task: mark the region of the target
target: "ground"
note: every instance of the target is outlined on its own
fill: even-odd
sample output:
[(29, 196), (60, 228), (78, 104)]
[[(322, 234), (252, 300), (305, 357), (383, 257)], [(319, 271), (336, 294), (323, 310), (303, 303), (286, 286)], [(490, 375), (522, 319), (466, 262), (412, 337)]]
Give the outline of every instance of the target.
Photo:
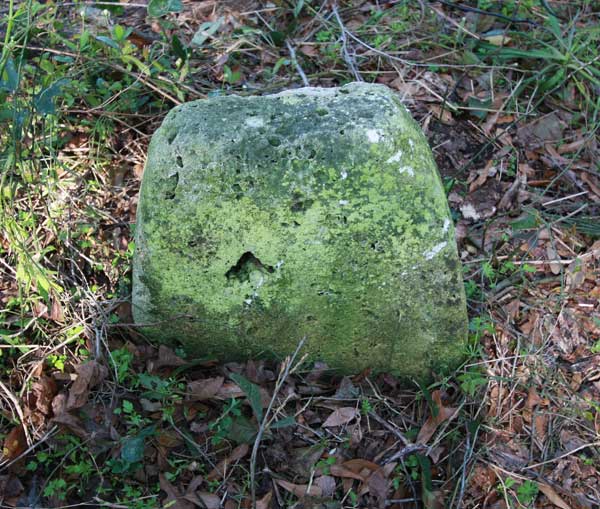
[[(43, 2), (6, 0), (0, 8), (2, 49), (0, 60), (1, 223), (0, 258), (0, 431), (3, 436), (0, 494), (3, 506), (152, 508), (235, 507), (382, 507), (593, 508), (600, 504), (600, 194), (598, 135), (600, 106), (599, 7), (596, 2), (511, 1), (311, 1), (235, 2), (160, 0), (134, 2)], [(470, 313), (470, 337), (463, 367), (427, 385), (403, 385), (390, 374), (365, 372), (343, 378), (322, 365), (302, 364), (302, 345), (279, 365), (255, 359), (242, 364), (186, 359), (179, 350), (150, 345), (131, 323), (129, 299), (137, 195), (149, 138), (173, 105), (215, 94), (258, 94), (299, 86), (333, 86), (357, 80), (383, 83), (399, 93), (427, 135), (439, 165), (455, 223)]]

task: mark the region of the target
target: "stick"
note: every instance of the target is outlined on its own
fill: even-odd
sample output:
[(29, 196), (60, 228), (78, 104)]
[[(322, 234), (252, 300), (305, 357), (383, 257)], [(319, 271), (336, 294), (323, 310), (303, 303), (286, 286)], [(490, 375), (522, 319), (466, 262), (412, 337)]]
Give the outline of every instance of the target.
[(308, 87), (310, 84), (307, 77), (296, 58), (296, 54), (295, 50), (288, 40), (286, 40), (286, 45), (290, 54), (290, 57), (295, 67), (303, 82), (304, 86)]
[(269, 414), (272, 409), (278, 394), (291, 371), (297, 367), (302, 361), (302, 358), (297, 365), (293, 367), (293, 364), (299, 352), (303, 346), (306, 340), (306, 335), (299, 342), (297, 347), (292, 356), (287, 358), (283, 363), (275, 386), (273, 394), (262, 420), (252, 450), (250, 462), (250, 477), (252, 504), (252, 508), (256, 509), (256, 487), (255, 483), (256, 469), (256, 463), (259, 447), (264, 433), (268, 427), (269, 419)]

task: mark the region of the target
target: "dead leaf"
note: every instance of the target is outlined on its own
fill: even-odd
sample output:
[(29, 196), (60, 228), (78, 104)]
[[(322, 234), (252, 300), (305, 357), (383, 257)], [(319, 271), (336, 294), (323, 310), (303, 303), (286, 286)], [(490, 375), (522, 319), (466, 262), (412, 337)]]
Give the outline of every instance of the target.
[(244, 397), (245, 393), (242, 391), (238, 385), (232, 382), (225, 382), (218, 391), (214, 398), (221, 399), (226, 399)]
[[(212, 493), (202, 491), (204, 492), (197, 492), (194, 494), (189, 494), (185, 495), (185, 499), (192, 502), (199, 507), (206, 509), (221, 509), (221, 501), (220, 497)], [(169, 506), (169, 508), (173, 506)]]
[(314, 484), (309, 487), (309, 485), (304, 485), (294, 484), (280, 479), (276, 479), (275, 482), (287, 491), (295, 495), (296, 497), (301, 498), (306, 497), (304, 496), (318, 497), (322, 496), (322, 489)]
[(4, 506), (9, 506), (14, 507), (22, 504), (18, 504), (18, 497), (24, 492), (24, 488), (19, 478), (11, 474), (0, 476), (0, 502), (2, 502)]
[(365, 481), (365, 477), (341, 465), (334, 464), (330, 466), (330, 472), (332, 476), (345, 478), (349, 478), (357, 480), (363, 482)]
[(303, 45), (299, 47), (299, 51), (305, 55), (307, 56), (314, 57), (319, 55), (319, 50), (317, 46), (315, 45)]
[(173, 350), (165, 345), (162, 345), (159, 347), (158, 358), (151, 367), (151, 371), (154, 371), (164, 367), (177, 367), (182, 366), (187, 364), (187, 361), (177, 356)]
[(213, 481), (219, 478), (223, 478), (225, 477), (230, 466), (244, 457), (248, 452), (249, 448), (248, 444), (241, 444), (234, 449), (229, 456), (219, 462), (219, 464), (208, 474), (207, 479), (209, 481)]
[(89, 438), (89, 433), (85, 429), (81, 420), (68, 412), (65, 411), (60, 414), (55, 416), (52, 420), (53, 423), (61, 425), (69, 429), (72, 433), (81, 438), (85, 439)]
[(387, 493), (390, 487), (390, 483), (382, 467), (374, 472), (370, 475), (367, 483), (369, 488), (370, 493), (378, 499), (379, 507), (383, 509), (385, 506), (385, 502), (387, 498)]
[(453, 117), (451, 111), (447, 108), (443, 108), (436, 104), (430, 104), (428, 107), (432, 114), (440, 121), (445, 124), (450, 125), (454, 125), (456, 122)]
[(432, 398), (437, 410), (437, 416), (430, 415), (419, 432), (417, 439), (417, 443), (426, 444), (433, 435), (440, 424), (447, 420), (452, 419), (456, 416), (458, 409), (451, 407), (444, 407), (441, 400), (441, 392), (437, 390), (432, 393)]
[(553, 505), (562, 509), (572, 509), (558, 494), (550, 485), (542, 483), (538, 483), (538, 487), (541, 492), (548, 498)]
[(76, 368), (77, 378), (69, 390), (69, 394), (67, 402), (67, 409), (75, 409), (84, 406), (88, 400), (90, 389), (99, 384), (107, 376), (107, 368), (95, 361), (90, 361), (80, 365)]
[(273, 494), (272, 490), (271, 490), (261, 498), (256, 501), (256, 509), (270, 509), (271, 507), (271, 501)]
[(52, 406), (52, 402), (57, 391), (56, 382), (51, 378), (45, 375), (41, 375), (37, 381), (33, 383), (31, 392), (35, 400), (35, 407), (38, 411), (47, 416), (51, 414)]
[(3, 448), (3, 459), (7, 461), (13, 460), (26, 450), (27, 446), (26, 436), (23, 425), (19, 424), (12, 429), (5, 438)]
[(333, 476), (326, 475), (318, 477), (314, 480), (314, 484), (320, 487), (322, 491), (322, 497), (331, 497), (335, 494), (336, 488), (336, 482)]
[(322, 426), (327, 427), (341, 426), (347, 424), (358, 416), (359, 416), (359, 412), (356, 408), (352, 407), (342, 407), (334, 411), (325, 421)]
[(352, 459), (345, 462), (343, 464), (344, 467), (356, 473), (358, 473), (365, 469), (373, 471), (379, 470), (380, 466), (373, 462), (363, 459), (358, 458), (356, 459)]
[(219, 391), (223, 386), (224, 382), (224, 377), (220, 376), (218, 377), (210, 378), (202, 380), (199, 380), (188, 383), (186, 394), (187, 399), (191, 401), (201, 401), (210, 399), (216, 396)]
[(160, 488), (167, 494), (167, 498), (163, 502), (163, 507), (167, 507), (170, 509), (194, 509), (194, 504), (181, 494), (177, 488), (168, 481), (163, 473), (159, 473), (159, 478)]

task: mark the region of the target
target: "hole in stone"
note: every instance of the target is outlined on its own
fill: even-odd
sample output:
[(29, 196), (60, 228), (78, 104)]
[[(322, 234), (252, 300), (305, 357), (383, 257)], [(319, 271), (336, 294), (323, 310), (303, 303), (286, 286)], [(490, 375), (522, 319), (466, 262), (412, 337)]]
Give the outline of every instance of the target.
[(315, 321), (316, 319), (316, 317), (312, 315), (306, 315), (306, 321), (310, 322), (311, 321)]
[(176, 137), (178, 133), (175, 131), (168, 134), (167, 140), (169, 144), (172, 144)]
[(178, 155), (176, 158), (176, 164), (181, 168), (183, 168), (183, 164), (182, 157)]
[(237, 279), (242, 282), (249, 281), (251, 272), (258, 271), (265, 273), (273, 273), (275, 269), (271, 266), (263, 264), (253, 253), (248, 251), (242, 254), (237, 263), (228, 270), (225, 275), (228, 280)]
[(164, 196), (166, 200), (171, 200), (175, 198), (177, 185), (179, 180), (179, 175), (180, 174), (176, 173), (168, 177), (165, 182), (165, 186), (166, 190), (165, 191)]
[(344, 135), (345, 134), (345, 130), (343, 129), (342, 128), (339, 132), (340, 135)]
[(290, 209), (292, 212), (296, 213), (301, 212), (305, 212), (313, 204), (313, 200), (307, 199), (309, 200), (303, 200), (295, 201), (291, 204)]
[(270, 137), (268, 140), (269, 144), (272, 146), (278, 146), (281, 144), (281, 140), (278, 138), (274, 137)]
[(243, 196), (243, 191), (241, 187), (238, 183), (234, 183), (232, 186), (232, 189), (235, 194), (236, 192), (235, 199), (237, 200), (241, 199)]
[(324, 116), (328, 114), (330, 112), (326, 109), (324, 108), (320, 108), (316, 110), (316, 111), (319, 116)]

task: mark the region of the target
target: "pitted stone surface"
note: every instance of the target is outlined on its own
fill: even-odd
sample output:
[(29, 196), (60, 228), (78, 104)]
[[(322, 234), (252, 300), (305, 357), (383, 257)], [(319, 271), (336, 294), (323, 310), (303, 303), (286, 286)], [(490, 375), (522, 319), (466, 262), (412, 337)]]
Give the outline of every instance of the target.
[(421, 378), (456, 365), (463, 354), (467, 320), (462, 278), (448, 206), (429, 146), (417, 124), (390, 90), (380, 85), (352, 84), (332, 89), (303, 88), (263, 97), (226, 96), (191, 102), (173, 109), (152, 138), (139, 201), (133, 280), (133, 307), (135, 320), (152, 340), (182, 343), (192, 356), (234, 360), (260, 356), (282, 357), (292, 352), (301, 336), (307, 336), (306, 352), (347, 373), (368, 367)]

